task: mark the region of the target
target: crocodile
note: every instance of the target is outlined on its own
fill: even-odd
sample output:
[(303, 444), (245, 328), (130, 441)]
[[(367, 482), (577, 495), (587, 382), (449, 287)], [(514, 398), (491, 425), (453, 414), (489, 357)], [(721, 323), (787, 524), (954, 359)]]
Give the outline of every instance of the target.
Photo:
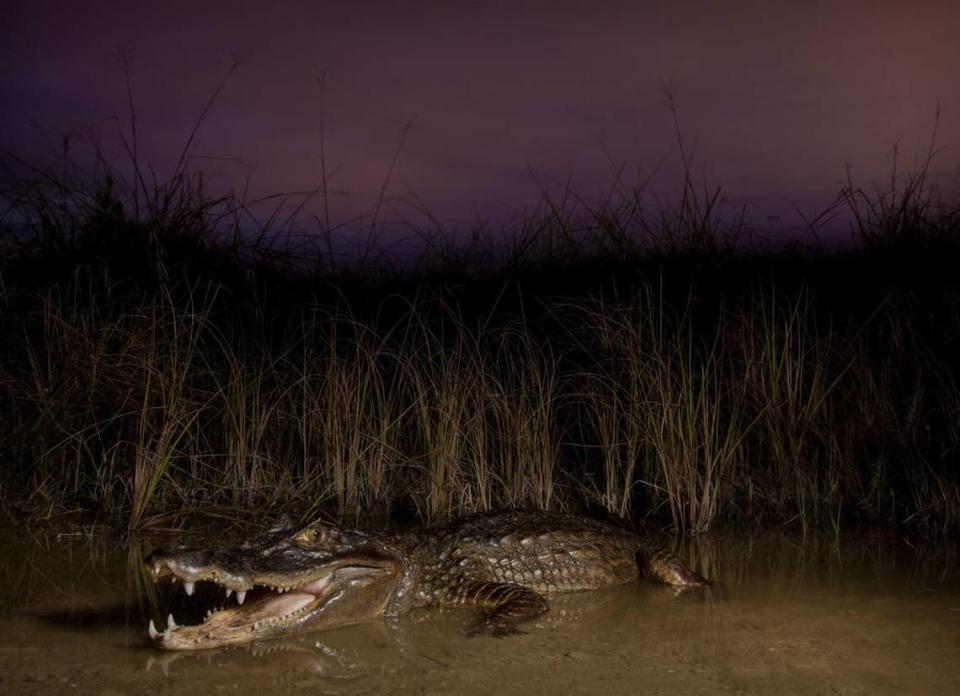
[(669, 550), (636, 531), (612, 523), (555, 512), (503, 511), (476, 515), (425, 530), (378, 533), (343, 528), (317, 520), (298, 527), (283, 523), (238, 546), (227, 548), (192, 548), (184, 546), (158, 549), (144, 561), (153, 580), (180, 582), (188, 595), (192, 595), (198, 582), (212, 582), (224, 588), (228, 601), (233, 595), (236, 603), (210, 612), (201, 624), (179, 626), (170, 614), (164, 631), (158, 630), (151, 619), (147, 632), (156, 647), (168, 650), (194, 650), (241, 644), (278, 636), (328, 629), (381, 617), (395, 616), (419, 607), (477, 607), (483, 615), (468, 632), (501, 635), (518, 632), (517, 625), (548, 612), (546, 594), (603, 588), (645, 578), (682, 588), (710, 584)]

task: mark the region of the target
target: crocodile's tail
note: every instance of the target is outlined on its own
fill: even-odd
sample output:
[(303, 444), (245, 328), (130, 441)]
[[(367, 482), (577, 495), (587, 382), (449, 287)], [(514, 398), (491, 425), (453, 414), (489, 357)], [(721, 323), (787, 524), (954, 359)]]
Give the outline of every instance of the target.
[(662, 546), (651, 544), (641, 544), (637, 554), (637, 560), (641, 573), (647, 578), (670, 585), (683, 587), (692, 586), (704, 586), (711, 585), (711, 582), (690, 568), (675, 554)]

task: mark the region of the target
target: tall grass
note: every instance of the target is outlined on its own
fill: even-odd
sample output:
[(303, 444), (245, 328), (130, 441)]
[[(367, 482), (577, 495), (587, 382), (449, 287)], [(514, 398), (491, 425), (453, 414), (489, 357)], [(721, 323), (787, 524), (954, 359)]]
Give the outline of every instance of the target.
[(830, 345), (838, 336), (830, 329), (820, 335), (814, 325), (816, 320), (803, 296), (785, 302), (764, 293), (757, 301), (756, 309), (743, 318), (738, 328), (743, 348), (741, 368), (745, 398), (756, 417), (753, 441), (761, 461), (750, 467), (746, 478), (750, 493), (770, 487), (759, 478), (778, 483), (775, 498), (748, 503), (780, 509), (788, 507), (797, 510), (797, 518), (804, 527), (813, 519), (821, 519), (821, 505), (828, 504), (835, 510), (839, 502), (832, 497), (837, 491), (837, 456), (829, 456), (834, 414), (828, 413), (831, 392), (845, 375), (844, 352)]
[[(679, 211), (645, 208), (639, 190), (595, 206), (566, 193), (521, 226), (522, 234), (497, 249), (477, 236), (477, 260), (441, 240), (439, 265), (403, 298), (387, 297), (342, 266), (319, 280), (357, 289), (353, 299), (318, 300), (325, 286), (275, 263), (263, 233), (241, 250), (240, 218), (248, 213), (233, 197), (206, 197), (201, 181), (178, 166), (174, 178), (150, 191), (140, 176), (127, 183), (106, 170), (37, 172), (4, 190), (3, 233), (7, 262), (0, 266), (0, 440), (6, 461), (0, 485), (38, 509), (86, 508), (124, 516), (131, 527), (145, 527), (198, 508), (240, 510), (283, 507), (353, 518), (410, 509), (426, 521), (503, 506), (551, 509), (601, 508), (614, 515), (650, 516), (688, 533), (706, 530), (722, 519), (837, 529), (847, 521), (897, 523), (935, 535), (960, 530), (960, 355), (960, 288), (945, 282), (928, 288), (923, 277), (891, 282), (885, 274), (905, 270), (873, 254), (921, 238), (939, 262), (960, 260), (957, 207), (935, 207), (926, 175), (893, 176), (890, 188), (871, 196), (850, 184), (842, 194), (864, 247), (848, 257), (762, 257), (736, 252), (727, 235), (743, 229), (743, 217), (723, 218), (720, 192), (694, 188), (688, 167)], [(570, 286), (613, 260), (633, 278), (627, 289), (537, 299), (536, 306), (478, 311), (473, 291), (493, 297), (510, 281), (529, 287), (544, 270), (560, 271)], [(843, 275), (851, 269), (876, 291), (865, 301), (815, 289), (823, 274)], [(751, 280), (712, 277), (725, 263), (761, 266)], [(782, 283), (765, 264), (794, 276)]]
[[(23, 330), (4, 362), (4, 401), (12, 406), (3, 432), (10, 461), (4, 482), (39, 500), (125, 513), (133, 527), (196, 507), (298, 507), (357, 517), (410, 506), (428, 521), (499, 506), (550, 508), (601, 506), (613, 514), (665, 516), (678, 530), (701, 531), (723, 518), (796, 523), (804, 528), (839, 524), (842, 517), (898, 521), (944, 532), (957, 529), (956, 437), (960, 395), (955, 368), (923, 349), (896, 302), (882, 307), (867, 326), (821, 328), (807, 298), (779, 299), (769, 292), (750, 304), (724, 305), (703, 328), (690, 304), (674, 311), (648, 291), (618, 302), (567, 301), (550, 309), (568, 331), (544, 340), (541, 327), (527, 320), (472, 328), (464, 317), (426, 302), (415, 303), (384, 327), (341, 312), (306, 311), (280, 344), (221, 328), (244, 319), (214, 318), (216, 295), (192, 289), (193, 306), (177, 305), (171, 293), (137, 306), (105, 300), (95, 303), (78, 299), (94, 282), (79, 272), (66, 290), (48, 292), (24, 318)], [(873, 340), (888, 346), (882, 353), (868, 347)]]

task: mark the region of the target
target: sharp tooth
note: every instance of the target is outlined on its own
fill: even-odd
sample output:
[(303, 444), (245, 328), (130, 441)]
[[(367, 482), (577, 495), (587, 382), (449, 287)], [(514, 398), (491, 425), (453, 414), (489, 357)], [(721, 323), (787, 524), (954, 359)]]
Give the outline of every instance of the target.
[(169, 613), (167, 620), (167, 628), (171, 630), (178, 628), (178, 627), (173, 618), (172, 613)]
[(226, 597), (228, 600), (231, 596), (233, 592), (234, 591), (230, 588), (226, 588)]
[(194, 593), (195, 583), (192, 581), (184, 581), (184, 590), (188, 596), (192, 596)]
[(163, 635), (163, 639), (166, 641), (170, 639), (171, 635), (171, 629), (167, 628), (162, 635)]
[(152, 619), (148, 623), (148, 633), (151, 639), (151, 640), (155, 640), (159, 634), (156, 628)]
[(244, 602), (246, 594), (246, 590), (238, 590), (237, 593), (237, 600), (238, 604), (242, 605)]

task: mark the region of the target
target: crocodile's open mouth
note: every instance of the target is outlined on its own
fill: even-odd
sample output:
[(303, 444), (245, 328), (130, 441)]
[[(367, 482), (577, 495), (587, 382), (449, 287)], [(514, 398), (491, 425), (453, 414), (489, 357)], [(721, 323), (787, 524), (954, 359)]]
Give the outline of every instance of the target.
[(155, 581), (168, 580), (181, 583), (186, 595), (193, 595), (197, 583), (210, 582), (224, 589), (226, 602), (236, 603), (208, 611), (202, 623), (194, 625), (178, 625), (169, 613), (165, 627), (160, 631), (151, 619), (147, 632), (156, 647), (169, 650), (192, 650), (244, 643), (282, 633), (287, 634), (301, 630), (315, 630), (319, 615), (330, 606), (338, 605), (332, 616), (323, 617), (329, 626), (355, 622), (357, 612), (350, 597), (343, 601), (344, 593), (357, 592), (394, 573), (390, 563), (365, 558), (360, 564), (347, 559), (331, 562), (316, 569), (304, 570), (278, 582), (277, 577), (260, 577), (231, 572), (221, 566), (198, 567), (173, 555), (147, 561), (148, 569)]

